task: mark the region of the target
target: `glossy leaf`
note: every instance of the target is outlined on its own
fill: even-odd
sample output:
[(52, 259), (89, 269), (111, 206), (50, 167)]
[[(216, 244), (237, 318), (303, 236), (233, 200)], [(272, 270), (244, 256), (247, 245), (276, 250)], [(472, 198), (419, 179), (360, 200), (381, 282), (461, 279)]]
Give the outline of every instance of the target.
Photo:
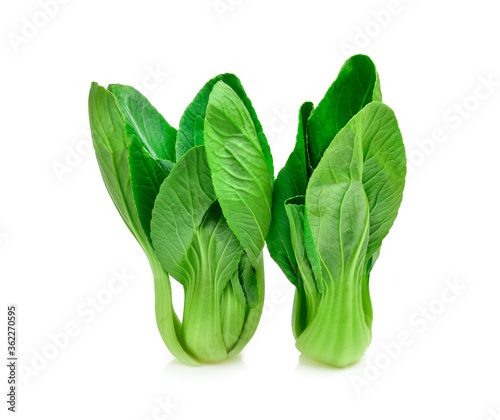
[(352, 124), (348, 124), (348, 129), (353, 131), (358, 138), (362, 140), (364, 160), (363, 169), (363, 185), (369, 202), (370, 212), (370, 239), (367, 252), (367, 259), (375, 254), (379, 249), (383, 240), (388, 233), (393, 224), (402, 200), (406, 173), (406, 159), (403, 141), (394, 112), (386, 105), (379, 103), (372, 103), (362, 110)]
[(214, 188), (220, 204), (229, 225), (246, 252), (253, 266), (256, 266), (261, 255), (271, 218), (272, 176), (267, 165), (251, 116), (238, 95), (225, 82), (218, 82), (211, 92), (207, 109), (205, 123), (205, 144), (208, 162), (211, 168)]
[(381, 101), (380, 82), (374, 65), (370, 58), (364, 55), (355, 55), (346, 61), (340, 71), (338, 76), (316, 108), (308, 122), (309, 146), (311, 164), (313, 168), (317, 166), (323, 154), (335, 136), (347, 123), (352, 117), (366, 105), (373, 101)]
[(163, 117), (140, 92), (129, 86), (115, 84), (109, 86), (108, 90), (114, 95), (120, 108), (126, 120), (127, 130), (131, 139), (138, 138), (151, 156), (155, 159), (164, 159), (175, 163), (175, 145), (177, 130), (169, 125)]
[(155, 201), (160, 189), (161, 184), (168, 175), (173, 165), (170, 161), (154, 159), (144, 147), (138, 138), (134, 138), (129, 147), (129, 161), (132, 189), (137, 210), (140, 221), (146, 236), (150, 240), (151, 223), (152, 213)]
[(261, 125), (252, 104), (238, 78), (232, 74), (227, 73), (218, 75), (205, 84), (185, 111), (180, 121), (176, 151), (177, 160), (192, 147), (204, 144), (204, 139), (203, 132), (205, 117), (210, 94), (217, 82), (222, 81), (232, 88), (241, 100), (246, 108), (251, 118), (270, 173), (274, 176), (273, 169), (272, 158), (268, 144)]
[(164, 269), (183, 285), (187, 285), (191, 279), (195, 277), (195, 268), (186, 261), (188, 251), (205, 214), (217, 198), (213, 188), (210, 171), (203, 146), (193, 148), (179, 160), (161, 186), (153, 211), (151, 226), (151, 237), (155, 251)]

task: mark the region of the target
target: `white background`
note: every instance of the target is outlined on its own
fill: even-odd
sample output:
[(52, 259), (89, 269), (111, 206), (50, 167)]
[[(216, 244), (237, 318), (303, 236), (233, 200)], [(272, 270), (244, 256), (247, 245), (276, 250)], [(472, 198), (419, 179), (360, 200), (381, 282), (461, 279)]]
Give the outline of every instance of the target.
[[(5, 336), (7, 303), (18, 304), (20, 357), (18, 419), (245, 419), (370, 419), (498, 419), (500, 415), (499, 306), (499, 260), (500, 50), (499, 2), (480, 0), (472, 2), (418, 0), (382, 1), (303, 1), (225, 0), (186, 1), (64, 0), (47, 16), (38, 0), (3, 1), (0, 10), (1, 40), (0, 245), (1, 330)], [(194, 369), (177, 363), (163, 345), (155, 324), (153, 282), (147, 260), (115, 210), (102, 181), (88, 139), (87, 99), (90, 82), (131, 84), (143, 92), (175, 127), (185, 107), (208, 79), (224, 71), (238, 74), (267, 131), (277, 173), (294, 146), (298, 109), (303, 100), (318, 103), (351, 51), (369, 53), (378, 68), (385, 102), (396, 111), (411, 167), (399, 216), (384, 244), (371, 281), (374, 315), (373, 342), (361, 362), (343, 370), (321, 366), (298, 357), (290, 327), (293, 288), (266, 253), (266, 305), (262, 321), (252, 341), (234, 361)], [(107, 289), (117, 272), (129, 277), (128, 284), (113, 294)], [(5, 401), (7, 371), (2, 368), (1, 389)], [(406, 333), (406, 346), (398, 349), (393, 343)], [(98, 312), (87, 305), (98, 296)], [(457, 281), (460, 288), (452, 291), (446, 281)], [(176, 306), (180, 308), (180, 293), (176, 287)], [(65, 339), (67, 328), (73, 328), (73, 336)], [(2, 401), (2, 419), (7, 409)], [(2, 358), (6, 344), (2, 337)]]

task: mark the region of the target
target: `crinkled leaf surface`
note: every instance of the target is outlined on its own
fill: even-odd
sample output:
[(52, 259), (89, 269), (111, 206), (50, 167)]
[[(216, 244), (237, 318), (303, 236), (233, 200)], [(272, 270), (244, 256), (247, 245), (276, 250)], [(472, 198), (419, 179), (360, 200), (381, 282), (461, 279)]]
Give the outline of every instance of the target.
[(151, 237), (155, 251), (164, 269), (182, 284), (187, 285), (191, 279), (195, 277), (195, 267), (186, 262), (187, 254), (195, 236), (198, 228), (209, 208), (217, 199), (213, 188), (210, 171), (206, 158), (204, 146), (198, 146), (189, 150), (177, 163), (161, 186), (153, 211), (151, 226)]
[[(370, 212), (370, 238), (366, 257), (369, 258), (377, 252), (393, 224), (402, 200), (406, 173), (406, 159), (404, 146), (401, 133), (398, 126), (397, 120), (392, 109), (381, 103), (373, 103), (364, 108), (349, 127), (362, 142), (364, 160), (363, 169), (363, 185), (369, 202)], [(347, 130), (343, 136), (347, 135)]]
[(261, 257), (271, 218), (272, 178), (251, 117), (246, 107), (233, 89), (223, 82), (218, 82), (211, 92), (206, 114), (204, 135), (207, 158), (212, 174), (214, 189), (228, 224), (239, 240), (254, 267)]
[(180, 121), (177, 144), (176, 145), (176, 155), (178, 159), (192, 147), (204, 144), (203, 128), (210, 94), (217, 82), (222, 81), (232, 88), (241, 100), (246, 108), (252, 120), (263, 153), (270, 172), (274, 176), (271, 152), (262, 128), (252, 104), (245, 91), (239, 79), (233, 74), (226, 73), (218, 75), (205, 84), (185, 111)]
[(164, 118), (142, 94), (132, 87), (118, 84), (113, 84), (107, 88), (116, 98), (119, 106), (126, 119), (128, 132), (131, 139), (135, 137), (139, 138), (141, 142), (154, 159), (164, 159), (175, 163), (175, 145), (177, 130), (169, 125)]
[[(369, 204), (369, 241), (367, 245), (366, 256), (367, 261), (377, 251), (395, 219), (402, 199), (406, 169), (406, 158), (401, 135), (393, 110), (381, 103), (375, 102), (368, 105), (355, 116), (338, 134), (325, 153), (326, 158), (324, 163), (320, 163), (312, 176), (308, 187), (306, 202), (311, 229), (319, 229), (319, 219), (315, 219), (323, 207), (326, 212), (332, 212), (331, 217), (337, 217), (336, 213), (340, 208), (332, 208), (319, 199), (319, 193), (327, 186), (332, 186), (328, 195), (337, 194), (336, 200), (343, 200), (343, 191), (348, 191), (354, 181), (360, 182)], [(338, 264), (334, 255), (327, 265)], [(337, 234), (330, 247), (335, 246), (339, 239)], [(321, 247), (317, 244), (318, 251)]]

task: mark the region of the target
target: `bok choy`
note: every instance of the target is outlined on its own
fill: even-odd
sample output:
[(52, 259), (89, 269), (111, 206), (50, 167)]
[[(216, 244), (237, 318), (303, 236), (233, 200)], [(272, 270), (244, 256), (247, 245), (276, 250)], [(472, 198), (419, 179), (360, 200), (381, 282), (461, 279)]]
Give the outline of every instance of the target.
[(370, 344), (373, 314), (369, 288), (370, 273), (379, 255), (382, 242), (394, 222), (402, 199), (406, 170), (405, 152), (401, 134), (393, 111), (381, 102), (380, 82), (374, 65), (368, 57), (358, 54), (347, 60), (336, 79), (316, 108), (309, 101), (303, 104), (299, 113), (299, 124), (296, 145), (284, 167), (279, 173), (274, 185), (273, 204), (273, 217), (267, 241), (270, 254), (296, 288), (292, 318), (292, 327), (298, 350), (310, 358), (337, 367), (343, 367), (358, 360)]
[[(119, 213), (146, 254), (153, 272), (155, 289), (155, 311), (159, 331), (170, 352), (181, 361), (192, 365), (221, 361), (239, 353), (254, 334), (262, 312), (264, 293), (264, 274), (262, 253), (271, 219), (273, 168), (269, 146), (251, 103), (236, 75), (225, 74), (208, 81), (182, 115), (178, 131), (172, 127), (144, 96), (130, 86), (110, 85), (107, 89), (92, 83), (89, 99), (90, 126), (98, 164), (106, 187)], [(182, 321), (173, 310), (170, 275), (183, 286), (185, 297)]]

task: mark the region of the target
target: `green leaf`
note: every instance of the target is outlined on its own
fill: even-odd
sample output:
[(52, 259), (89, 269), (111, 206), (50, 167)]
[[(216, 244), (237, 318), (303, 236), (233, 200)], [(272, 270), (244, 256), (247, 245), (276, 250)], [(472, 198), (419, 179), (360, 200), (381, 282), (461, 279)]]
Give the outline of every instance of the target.
[(307, 185), (309, 177), (307, 167), (307, 135), (306, 124), (307, 120), (313, 111), (313, 104), (309, 102), (305, 102), (300, 108), (299, 117), (299, 121), (296, 144), (284, 167), (280, 171), (274, 184), (272, 211), (272, 219), (267, 240), (268, 247), (271, 257), (276, 261), (287, 277), (293, 284), (297, 285), (298, 281), (299, 272), (290, 237), (290, 223), (285, 210), (285, 201), (290, 198), (297, 196), (305, 195)]
[(151, 214), (156, 196), (163, 181), (173, 165), (169, 160), (174, 159), (176, 130), (170, 126), (145, 97), (132, 87), (121, 85), (109, 85), (108, 96), (114, 96), (122, 117), (111, 116), (115, 123), (123, 122), (125, 126), (126, 136), (121, 147), (125, 147), (124, 152), (128, 146), (128, 159), (131, 187), (138, 217), (145, 235), (150, 241), (150, 230)]
[(243, 103), (247, 110), (251, 118), (259, 141), (260, 147), (264, 155), (265, 161), (267, 165), (273, 181), (274, 181), (274, 172), (273, 161), (270, 148), (262, 127), (251, 101), (248, 97), (239, 79), (234, 74), (226, 73), (221, 80), (229, 86), (236, 93)]
[[(382, 240), (386, 236), (396, 217), (402, 199), (406, 170), (406, 161), (404, 147), (397, 122), (393, 112), (389, 107), (381, 103), (375, 102), (368, 105), (355, 116), (337, 135), (325, 153), (328, 157), (324, 165), (320, 163), (311, 178), (307, 195), (311, 200), (314, 196), (315, 186), (311, 184), (313, 178), (322, 185), (328, 183), (340, 186), (357, 181), (361, 182), (369, 204), (370, 235), (366, 255), (367, 260), (380, 248)], [(312, 225), (310, 209), (308, 204), (309, 219)]]
[[(368, 243), (370, 223), (368, 201), (362, 184), (363, 168), (363, 155), (362, 140), (355, 137), (348, 124), (333, 141), (311, 177), (306, 195), (307, 216), (313, 239), (317, 250), (321, 265), (324, 279), (330, 283), (341, 280), (347, 268), (352, 265), (352, 261), (360, 261), (364, 264), (366, 247)], [(353, 121), (355, 123), (359, 119), (358, 115)]]
[(192, 147), (204, 144), (203, 127), (210, 94), (217, 82), (222, 81), (231, 87), (241, 100), (249, 113), (254, 125), (260, 145), (265, 157), (270, 173), (274, 176), (271, 152), (262, 128), (251, 102), (247, 96), (239, 80), (235, 75), (227, 73), (218, 75), (205, 84), (185, 111), (180, 121), (176, 151), (177, 160)]
[(150, 242), (150, 228), (153, 206), (161, 184), (168, 174), (175, 160), (175, 144), (177, 131), (171, 127), (156, 109), (150, 103), (145, 97), (132, 87), (117, 84), (109, 86), (109, 90), (116, 98), (119, 107), (125, 117), (127, 136), (131, 140), (129, 162), (133, 194), (142, 228)]
[(161, 166), (163, 170), (166, 175), (165, 177), (168, 176), (174, 165), (174, 163), (170, 161), (161, 159), (157, 159), (156, 162)]
[(203, 135), (203, 129), (207, 105), (210, 93), (213, 87), (222, 77), (222, 75), (218, 75), (205, 84), (185, 110), (180, 120), (176, 146), (176, 158), (178, 160), (189, 150), (193, 147), (202, 145), (204, 144)]
[(140, 140), (135, 136), (131, 142), (129, 148), (129, 163), (131, 175), (131, 181), (133, 194), (139, 218), (143, 229), (150, 242), (150, 236), (152, 212), (156, 198), (159, 192), (161, 184), (168, 175), (174, 164), (170, 161), (158, 159), (154, 159), (144, 147)]
[(205, 127), (205, 144), (208, 162), (212, 172), (213, 184), (221, 207), (229, 225), (242, 245), (254, 267), (260, 259), (271, 219), (272, 175), (269, 171), (251, 116), (238, 95), (225, 82), (218, 82), (211, 92), (206, 112)]
[(91, 132), (96, 156), (105, 185), (119, 213), (132, 233), (143, 247), (147, 240), (139, 220), (132, 192), (128, 156), (128, 147), (129, 141), (126, 130), (125, 120), (112, 93), (95, 83), (92, 83), (89, 98), (89, 115)]
[[(355, 144), (359, 144), (363, 158), (359, 165), (361, 165), (363, 187), (368, 199), (370, 210), (370, 239), (367, 251), (367, 260), (380, 248), (383, 239), (387, 234), (395, 219), (401, 202), (405, 182), (406, 168), (406, 159), (403, 141), (394, 112), (387, 106), (381, 103), (375, 102), (368, 105), (355, 116), (338, 134), (328, 149), (331, 165), (337, 168), (345, 164), (347, 150), (352, 149)], [(344, 175), (337, 174), (337, 179), (347, 179)]]
[(319, 256), (324, 278), (330, 286), (334, 282), (342, 281), (350, 268), (359, 264), (364, 265), (366, 248), (369, 236), (369, 218), (367, 198), (360, 181), (354, 181), (340, 184), (334, 183), (328, 183), (328, 177), (323, 174), (311, 178), (311, 186), (308, 190), (307, 203), (308, 217), (314, 241)]
[(213, 188), (210, 171), (203, 146), (198, 146), (193, 148), (179, 160), (161, 186), (153, 211), (151, 225), (151, 238), (156, 253), (165, 270), (173, 276), (176, 280), (185, 285), (195, 276), (195, 268), (185, 264), (184, 261), (195, 236), (198, 227), (201, 223), (207, 211), (217, 198)]
[[(363, 172), (363, 183), (370, 207), (370, 239), (367, 252), (367, 259), (378, 252), (383, 240), (392, 226), (397, 215), (402, 199), (405, 182), (406, 170), (406, 159), (403, 141), (394, 112), (387, 106), (381, 103), (372, 103), (362, 110), (349, 127), (362, 142), (364, 159)], [(348, 136), (347, 131), (342, 137)]]
[(175, 163), (175, 145), (177, 130), (169, 125), (163, 117), (140, 92), (129, 86), (116, 84), (108, 86), (108, 89), (116, 98), (121, 111), (126, 118), (127, 130), (131, 139), (138, 138), (151, 156), (155, 159), (164, 159)]
[(355, 55), (347, 60), (340, 71), (338, 77), (330, 87), (310, 118), (308, 122), (309, 146), (311, 164), (313, 168), (317, 166), (323, 154), (335, 136), (359, 110), (372, 101), (382, 101), (378, 75), (374, 65), (370, 58), (364, 55)]

